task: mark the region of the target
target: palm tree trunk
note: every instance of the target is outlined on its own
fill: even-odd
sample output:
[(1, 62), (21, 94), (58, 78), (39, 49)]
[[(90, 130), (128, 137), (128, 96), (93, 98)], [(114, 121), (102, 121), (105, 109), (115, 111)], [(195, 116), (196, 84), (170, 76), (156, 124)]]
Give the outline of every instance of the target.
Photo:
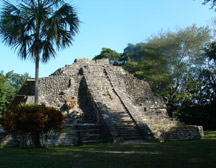
[(34, 103), (37, 104), (39, 104), (39, 92), (38, 94), (39, 90), (38, 87), (39, 73), (39, 54), (36, 55), (35, 68), (35, 99)]

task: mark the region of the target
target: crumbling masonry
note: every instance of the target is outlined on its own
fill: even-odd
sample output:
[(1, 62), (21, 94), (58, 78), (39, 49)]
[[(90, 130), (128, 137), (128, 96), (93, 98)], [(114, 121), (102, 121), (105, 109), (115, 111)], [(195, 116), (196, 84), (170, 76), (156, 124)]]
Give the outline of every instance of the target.
[[(201, 126), (184, 126), (184, 124), (169, 117), (168, 118), (166, 107), (162, 99), (153, 95), (149, 85), (146, 81), (139, 80), (119, 66), (114, 66), (110, 64), (108, 59), (92, 61), (88, 59), (76, 59), (73, 65), (68, 65), (58, 70), (46, 78), (39, 79), (39, 101), (47, 106), (51, 106), (61, 110), (63, 114), (67, 117), (67, 121), (64, 125), (64, 129), (60, 132), (50, 134), (48, 141), (48, 145), (72, 145), (78, 142), (86, 143), (112, 141), (116, 142), (120, 141), (150, 139), (156, 138), (160, 140), (183, 139), (200, 139), (203, 133)], [(34, 79), (28, 79), (10, 105), (15, 105), (21, 102), (30, 103), (34, 103)], [(6, 133), (0, 129), (0, 144), (13, 145), (19, 143), (19, 140)], [(73, 98), (79, 103), (75, 108), (69, 109), (66, 105), (66, 101)]]

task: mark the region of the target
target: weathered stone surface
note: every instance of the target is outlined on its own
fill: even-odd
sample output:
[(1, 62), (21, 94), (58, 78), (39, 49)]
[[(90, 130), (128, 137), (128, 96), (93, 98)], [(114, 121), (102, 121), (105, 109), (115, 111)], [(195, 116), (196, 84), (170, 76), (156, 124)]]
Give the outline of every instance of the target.
[[(74, 63), (59, 69), (48, 77), (39, 79), (39, 98), (40, 102), (58, 109), (67, 117), (67, 122), (63, 124), (65, 129), (76, 128), (76, 131), (68, 132), (61, 132), (50, 135), (48, 142), (49, 145), (55, 145), (59, 144), (64, 145), (71, 145), (80, 141), (87, 143), (91, 142), (110, 141), (121, 141), (135, 139), (150, 139), (155, 138), (167, 140), (172, 139), (199, 139), (203, 131), (196, 126), (185, 127), (184, 124), (179, 122), (174, 119), (168, 117), (166, 106), (162, 99), (154, 96), (147, 82), (139, 80), (132, 75), (125, 71), (122, 67), (110, 65), (108, 59), (92, 61), (88, 59), (77, 59)], [(23, 101), (27, 103), (34, 103), (32, 79), (30, 84), (26, 83), (18, 94), (23, 96)], [(73, 96), (79, 105), (73, 109), (68, 109), (65, 102)], [(24, 90), (28, 90), (28, 94), (25, 94)], [(88, 131), (84, 128), (88, 128)], [(96, 125), (97, 129), (94, 128)]]
[(184, 127), (176, 127), (160, 128), (157, 133), (159, 140), (163, 141), (170, 140), (177, 140), (175, 139), (182, 140), (187, 140), (200, 139), (204, 136), (202, 127), (198, 126), (186, 126)]
[(11, 146), (19, 146), (20, 142), (20, 141), (19, 137), (15, 134), (10, 134), (2, 130), (0, 132), (0, 145)]

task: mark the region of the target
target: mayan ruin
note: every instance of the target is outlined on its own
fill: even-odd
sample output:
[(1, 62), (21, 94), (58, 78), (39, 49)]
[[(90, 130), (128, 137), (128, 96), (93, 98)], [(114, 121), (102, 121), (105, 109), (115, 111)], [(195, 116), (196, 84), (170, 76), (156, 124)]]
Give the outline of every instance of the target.
[[(51, 133), (47, 143), (51, 146), (54, 145), (73, 145), (80, 141), (83, 143), (106, 142), (117, 142), (133, 140), (158, 139), (161, 141), (176, 139), (186, 140), (191, 139), (201, 139), (203, 131), (201, 126), (186, 126), (182, 123), (168, 116), (165, 104), (161, 98), (154, 96), (147, 82), (139, 80), (119, 66), (114, 66), (110, 64), (108, 59), (92, 61), (88, 59), (76, 59), (73, 64), (60, 68), (48, 77), (39, 79), (39, 101), (47, 106), (55, 107), (61, 111), (66, 116), (67, 120), (63, 125), (64, 129), (60, 132)], [(34, 103), (34, 79), (28, 79), (14, 99), (10, 106), (16, 105), (22, 102), (29, 104)], [(9, 135), (0, 129), (0, 144), (12, 146), (19, 142), (13, 135)]]

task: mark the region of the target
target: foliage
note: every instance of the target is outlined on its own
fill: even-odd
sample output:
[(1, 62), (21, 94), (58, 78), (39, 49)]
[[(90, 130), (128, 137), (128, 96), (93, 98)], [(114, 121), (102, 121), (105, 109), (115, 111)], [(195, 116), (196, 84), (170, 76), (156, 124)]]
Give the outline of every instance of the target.
[(144, 43), (130, 44), (124, 49), (124, 53), (120, 54), (119, 60), (125, 60), (123, 67), (128, 71), (140, 79), (147, 81), (150, 85), (154, 94), (163, 97), (167, 105), (169, 115), (173, 117), (177, 117), (188, 124), (193, 124), (204, 125), (205, 128), (211, 129), (215, 129), (216, 115), (216, 102), (215, 98), (216, 92), (215, 88), (216, 84), (216, 62), (215, 60), (216, 42), (210, 43), (211, 39), (211, 30), (207, 27), (198, 27), (194, 25), (184, 29), (180, 29), (175, 32), (163, 32), (150, 38)]
[(4, 43), (18, 50), (18, 54), (21, 58), (25, 59), (31, 57), (35, 62), (36, 69), (35, 82), (35, 103), (39, 104), (38, 93), (39, 64), (39, 61), (46, 62), (52, 57), (55, 57), (56, 53), (54, 47), (56, 45), (58, 49), (67, 47), (71, 45), (73, 40), (74, 35), (78, 32), (79, 20), (76, 13), (74, 9), (70, 4), (66, 3), (62, 0), (57, 0), (53, 1), (49, 0), (22, 0), (17, 6), (7, 1), (3, 1), (4, 4), (0, 16), (0, 34), (2, 38)]
[(27, 73), (22, 74), (14, 73), (14, 71), (10, 71), (5, 74), (5, 78), (7, 79), (6, 83), (7, 87), (7, 102), (10, 103), (11, 101), (27, 79), (30, 78), (29, 74)]
[(10, 71), (6, 73), (5, 76), (7, 80), (7, 83), (9, 83), (9, 85), (15, 89), (15, 92), (19, 91), (21, 87), (26, 80), (26, 79), (30, 78), (29, 74), (28, 73), (20, 74), (14, 72), (14, 71)]
[(31, 78), (30, 77), (28, 73), (22, 74), (15, 73), (12, 71), (10, 71), (5, 74), (2, 71), (0, 74), (0, 109), (0, 114), (2, 114), (7, 108), (10, 102), (11, 102), (15, 95), (19, 90), (26, 80), (27, 78)]
[(6, 101), (7, 103), (6, 96), (6, 91), (7, 89), (6, 84), (6, 80), (5, 76), (1, 73), (0, 74), (0, 114), (4, 111), (6, 110)]
[(141, 43), (134, 45), (129, 44), (124, 53), (132, 59), (125, 65), (125, 69), (135, 74), (136, 76), (149, 82), (154, 93), (158, 95), (163, 97), (166, 102), (168, 107), (169, 113), (172, 117), (173, 110), (175, 110), (176, 106), (181, 107), (186, 101), (196, 102), (198, 97), (196, 97), (195, 92), (198, 92), (199, 86), (201, 86), (198, 75), (202, 66), (204, 66), (205, 62), (205, 58), (203, 56), (203, 49), (207, 44), (211, 38), (210, 34), (210, 30), (206, 27), (202, 27), (198, 28), (195, 25), (182, 30), (181, 29), (176, 32), (170, 32), (162, 33), (157, 36), (154, 36), (147, 41), (147, 43)]
[(33, 145), (35, 147), (41, 147), (39, 134), (43, 134), (47, 135), (48, 132), (53, 129), (56, 130), (61, 130), (62, 126), (62, 122), (63, 123), (65, 119), (61, 112), (51, 107), (47, 107), (44, 105), (33, 105), (21, 104), (4, 114), (0, 119), (0, 123), (4, 128), (6, 130), (12, 132), (16, 132), (23, 137), (30, 134), (32, 139)]
[(161, 56), (160, 54), (161, 54), (156, 45), (155, 44), (145, 43), (140, 43), (136, 45), (132, 45), (130, 43), (129, 46), (124, 50), (125, 54), (131, 59), (128, 59), (127, 64), (125, 64), (124, 68), (128, 71), (132, 73), (140, 79), (142, 79), (148, 81), (152, 88), (153, 92), (157, 93), (158, 92), (162, 93), (161, 92), (160, 88), (167, 88), (164, 86), (167, 86), (169, 81), (170, 74), (167, 64), (168, 66), (168, 61), (167, 61), (165, 56)]
[(205, 5), (206, 4), (210, 2), (211, 4), (211, 8), (214, 8), (216, 5), (216, 0), (204, 0), (203, 4)]
[[(203, 51), (203, 57), (206, 59), (200, 67), (193, 68), (194, 71), (190, 74), (189, 74), (184, 78), (185, 84), (182, 88), (184, 88), (180, 96), (179, 102), (182, 104), (179, 106), (174, 110), (173, 114), (183, 121), (184, 121), (188, 124), (196, 124), (203, 125), (205, 129), (216, 129), (216, 88), (215, 89), (216, 83), (216, 73), (215, 50), (215, 42), (212, 42), (207, 45)], [(187, 99), (183, 99), (181, 95), (183, 93), (189, 95)]]
[(78, 27), (79, 21), (77, 17), (73, 7), (66, 3), (61, 0), (52, 1), (48, 0), (43, 0), (34, 1), (24, 0), (17, 6), (15, 6), (11, 3), (4, 1), (4, 5), (1, 14), (1, 22), (0, 32), (2, 36), (5, 43), (17, 49), (18, 49), (20, 56), (25, 59), (28, 57), (36, 57), (37, 54), (41, 54), (42, 58), (41, 61), (46, 62), (50, 59), (51, 56), (55, 56), (54, 43), (55, 42), (58, 48), (63, 47), (63, 48), (68, 46), (72, 43), (73, 37), (78, 31)]
[(121, 59), (121, 54), (120, 54), (115, 51), (108, 48), (102, 48), (102, 49), (101, 53), (93, 58), (93, 60), (102, 59), (108, 58), (110, 62), (111, 63), (117, 65)]

